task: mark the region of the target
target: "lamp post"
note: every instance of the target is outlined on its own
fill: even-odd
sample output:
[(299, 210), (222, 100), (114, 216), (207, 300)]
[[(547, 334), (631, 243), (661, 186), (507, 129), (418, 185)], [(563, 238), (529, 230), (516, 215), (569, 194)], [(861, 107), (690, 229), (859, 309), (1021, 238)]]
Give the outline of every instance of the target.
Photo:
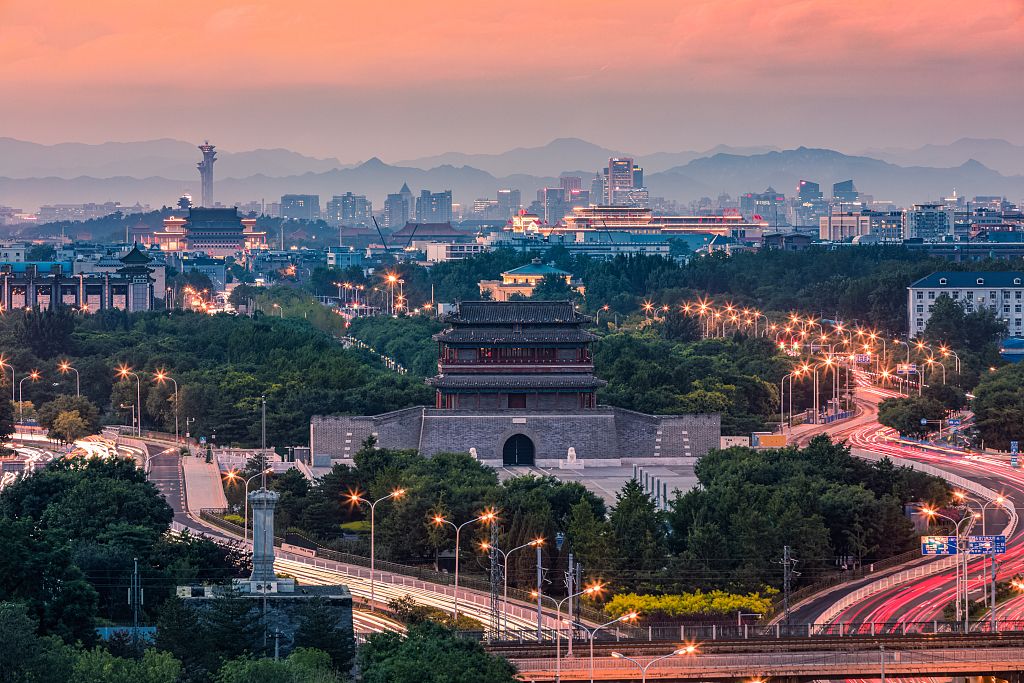
[(167, 374), (164, 370), (160, 370), (155, 375), (159, 383), (163, 383), (165, 380), (169, 380), (174, 383), (175, 391), (174, 395), (175, 429), (175, 444), (179, 442), (178, 408), (178, 386), (175, 380)]
[(610, 310), (608, 305), (605, 305), (598, 309), (597, 314), (596, 324), (599, 329), (600, 326), (600, 315), (602, 311), (606, 311)]
[(126, 378), (129, 374), (135, 377), (137, 381), (137, 401), (138, 409), (137, 432), (137, 436), (141, 437), (141, 381), (138, 375), (125, 366), (121, 366), (118, 371), (122, 378)]
[(503, 574), (504, 588), (503, 593), (504, 629), (507, 630), (507, 571), (508, 557), (514, 552), (521, 549), (538, 545), (543, 544), (544, 539), (538, 538), (528, 543), (512, 549), (507, 553), (487, 543), (483, 543), (480, 548), (488, 550), (493, 549), (502, 555), (503, 559)]
[(461, 529), (465, 526), (478, 521), (491, 521), (497, 517), (492, 511), (459, 525), (452, 522), (439, 516), (435, 516), (434, 523), (439, 524), (447, 524), (456, 529), (455, 567), (454, 618), (457, 624), (458, 608), (458, 587), (459, 565), (459, 541)]
[(696, 648), (692, 645), (679, 649), (669, 654), (651, 660), (646, 666), (642, 665), (636, 660), (617, 652), (612, 652), (611, 655), (614, 658), (627, 660), (637, 665), (642, 670), (642, 683), (646, 683), (646, 672), (648, 668), (657, 662), (674, 656), (690, 654), (694, 654)]
[(377, 500), (372, 502), (355, 494), (350, 495), (351, 501), (355, 503), (364, 503), (369, 505), (371, 509), (371, 611), (375, 611), (375, 583), (374, 579), (375, 569), (375, 508), (376, 504), (384, 500), (394, 497), (399, 497), (406, 492), (404, 489), (399, 489)]
[(951, 349), (947, 347), (943, 346), (939, 348), (945, 357), (951, 355), (956, 359), (955, 368), (958, 375), (960, 372), (960, 360), (958, 355)]
[[(938, 365), (942, 367), (943, 386), (946, 384), (945, 371), (944, 364), (931, 358), (925, 360), (930, 365)], [(934, 372), (934, 368), (932, 368), (932, 373)]]
[[(798, 376), (803, 372), (802, 368), (784, 376), (780, 383), (780, 419), (784, 407), (784, 387), (786, 378), (790, 378), (789, 412), (788, 410), (789, 418), (788, 417), (790, 433), (792, 431), (792, 396), (793, 390), (792, 386), (792, 376)], [(780, 423), (782, 422), (781, 418)]]
[[(540, 598), (545, 597), (552, 601), (556, 606), (556, 619), (561, 623), (571, 623), (560, 618), (560, 613), (561, 605), (566, 601), (582, 595), (600, 591), (602, 587), (597, 585), (582, 591), (568, 596), (560, 601), (557, 601), (552, 597), (540, 594), (535, 591), (531, 591), (531, 596)], [(556, 682), (560, 680), (560, 642), (561, 628), (556, 628)], [(571, 647), (572, 639), (571, 632), (568, 638), (570, 646), (567, 656), (572, 657)]]
[(69, 371), (74, 371), (76, 375), (76, 395), (80, 397), (80, 375), (77, 369), (73, 368), (68, 361), (64, 361), (60, 363), (60, 367), (62, 371), (62, 374), (66, 374)]
[(5, 366), (11, 368), (12, 372), (12, 405), (15, 400), (15, 371), (13, 365), (8, 364), (2, 356), (0, 356), (0, 368)]
[(634, 619), (639, 616), (637, 612), (628, 613), (614, 620), (596, 627), (592, 631), (582, 624), (578, 622), (573, 622), (567, 619), (562, 619), (562, 623), (566, 623), (577, 626), (587, 632), (590, 640), (590, 667), (591, 671), (590, 680), (593, 683), (594, 677), (594, 652), (593, 648), (595, 635), (600, 630), (615, 623), (626, 620)]
[(30, 378), (34, 381), (38, 380), (39, 375), (38, 371), (34, 370), (28, 376), (24, 377), (19, 383), (19, 406), (20, 414), (19, 423), (24, 424), (23, 413), (23, 401), (22, 386), (24, 381)]
[(280, 316), (283, 320), (283, 309), (279, 304), (275, 303), (272, 304), (273, 308), (279, 309), (280, 313)]
[[(266, 469), (254, 475), (245, 481), (245, 490), (243, 495), (243, 499), (245, 510), (245, 519), (243, 531), (243, 545), (248, 539), (248, 518), (247, 514), (248, 510), (248, 498), (247, 498), (249, 482), (258, 477), (265, 475), (269, 470)], [(230, 472), (228, 476), (231, 478), (241, 478), (234, 472)]]
[[(960, 528), (960, 524), (966, 521), (972, 521), (981, 515), (976, 513), (964, 518), (958, 522), (950, 517), (928, 508), (923, 508), (920, 510), (931, 517), (942, 517), (954, 523), (956, 532), (958, 555), (960, 550), (960, 541), (961, 535)], [(961, 592), (959, 586), (961, 581), (959, 562), (957, 562), (956, 569), (956, 574), (958, 586), (957, 590), (956, 607), (956, 615), (957, 621), (959, 621), (961, 612)], [(967, 587), (966, 564), (964, 568), (962, 583), (964, 596), (964, 615), (965, 633), (967, 628), (968, 614), (966, 599)]]
[[(981, 506), (981, 517), (983, 529), (982, 535), (987, 537), (986, 526), (986, 521), (984, 515), (989, 505), (995, 504), (1002, 507), (1004, 496), (999, 496), (995, 499), (984, 503), (974, 498), (968, 497), (960, 491), (953, 494), (966, 503), (973, 502)], [(995, 580), (994, 551), (993, 554), (993, 571), (992, 576), (993, 590), (992, 623), (995, 624)], [(983, 561), (982, 568), (983, 600), (987, 597), (987, 571)]]
[[(904, 342), (898, 340), (894, 340), (894, 344), (901, 344), (907, 346), (907, 357), (906, 361), (905, 370), (909, 367), (910, 353), (910, 343)], [(908, 383), (907, 392), (908, 398), (910, 393), (909, 380), (908, 377)], [(920, 387), (921, 383), (919, 374), (919, 396), (920, 394)], [(909, 372), (905, 372), (904, 375), (909, 375)]]

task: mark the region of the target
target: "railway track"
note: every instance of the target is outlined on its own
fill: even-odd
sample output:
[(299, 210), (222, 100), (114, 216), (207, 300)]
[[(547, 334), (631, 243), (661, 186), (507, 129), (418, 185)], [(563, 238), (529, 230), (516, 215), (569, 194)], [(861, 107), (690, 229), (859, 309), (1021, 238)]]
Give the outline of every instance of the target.
[[(784, 638), (778, 639), (767, 637), (744, 639), (708, 640), (698, 642), (622, 640), (618, 641), (599, 640), (594, 643), (595, 657), (608, 656), (613, 651), (630, 656), (659, 656), (689, 645), (696, 645), (700, 654), (760, 653), (764, 654), (821, 651), (830, 652), (876, 650), (883, 644), (887, 650), (906, 651), (911, 650), (973, 648), (1024, 647), (1024, 633), (974, 633), (970, 634), (925, 634), (870, 636), (822, 636), (806, 638)], [(556, 658), (554, 643), (546, 641), (542, 644), (518, 643), (493, 643), (485, 646), (491, 653), (510, 659)], [(578, 640), (573, 645), (576, 657), (589, 656), (589, 641)], [(567, 643), (562, 642), (562, 658), (566, 656)]]

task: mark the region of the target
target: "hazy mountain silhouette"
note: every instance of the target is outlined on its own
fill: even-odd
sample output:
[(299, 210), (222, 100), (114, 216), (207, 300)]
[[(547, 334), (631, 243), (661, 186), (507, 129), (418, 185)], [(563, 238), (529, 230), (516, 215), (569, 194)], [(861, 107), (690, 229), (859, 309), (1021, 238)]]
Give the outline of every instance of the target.
[(861, 151), (859, 155), (871, 157), (904, 166), (954, 167), (973, 159), (1005, 175), (1024, 174), (1024, 146), (1017, 146), (1001, 139), (981, 139), (963, 138), (948, 145), (935, 145), (929, 144), (914, 150), (893, 147), (881, 148), (869, 148)]

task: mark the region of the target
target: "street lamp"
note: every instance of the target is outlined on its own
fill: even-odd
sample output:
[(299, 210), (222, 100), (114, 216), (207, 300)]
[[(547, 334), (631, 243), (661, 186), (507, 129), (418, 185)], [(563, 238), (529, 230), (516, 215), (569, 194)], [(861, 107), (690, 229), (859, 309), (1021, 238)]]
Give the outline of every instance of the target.
[[(942, 517), (954, 523), (956, 532), (957, 544), (957, 552), (959, 555), (961, 534), (960, 529), (960, 524), (966, 521), (972, 521), (981, 516), (979, 513), (973, 513), (969, 516), (963, 518), (959, 522), (948, 516), (927, 508), (921, 508), (922, 512), (931, 517)], [(963, 578), (964, 596), (964, 613), (965, 631), (966, 633), (968, 616), (966, 589), (967, 579), (965, 565)], [(958, 622), (961, 614), (961, 593), (959, 585), (958, 585), (956, 607)], [(960, 562), (957, 562), (956, 569), (956, 575), (958, 584), (960, 583)]]
[(376, 504), (384, 500), (394, 497), (399, 497), (406, 492), (404, 489), (399, 489), (377, 500), (372, 502), (355, 494), (350, 495), (352, 503), (363, 503), (368, 504), (371, 508), (371, 611), (375, 611), (374, 601), (375, 595), (374, 590), (375, 586), (374, 581), (375, 555), (375, 508)]
[[(480, 521), (490, 521), (496, 519), (496, 516), (492, 511), (459, 525), (452, 522), (439, 516), (435, 516), (433, 522), (436, 524), (447, 524), (456, 529), (455, 568), (455, 596), (454, 619), (457, 624), (458, 608), (458, 587), (459, 565), (459, 540), (461, 529), (465, 526), (472, 523)], [(394, 277), (391, 275), (389, 279)]]
[(176, 445), (179, 441), (178, 410), (178, 386), (175, 380), (168, 375), (167, 375), (165, 371), (161, 369), (155, 375), (159, 383), (163, 383), (165, 379), (174, 382), (175, 392), (174, 397), (175, 415), (175, 439)]
[(139, 377), (136, 373), (130, 371), (130, 368), (121, 365), (118, 372), (125, 380), (129, 374), (135, 377), (137, 381), (137, 401), (138, 409), (137, 432), (137, 436), (141, 437), (141, 381)]
[(539, 538), (528, 543), (512, 549), (511, 551), (505, 552), (485, 542), (481, 546), (482, 549), (488, 550), (492, 549), (500, 553), (504, 559), (503, 568), (504, 590), (504, 596), (503, 600), (504, 606), (504, 627), (507, 631), (507, 571), (508, 557), (517, 550), (542, 544), (545, 539)]
[(590, 640), (590, 667), (591, 671), (590, 680), (593, 683), (594, 677), (594, 637), (598, 631), (611, 625), (621, 621), (634, 619), (638, 617), (638, 613), (628, 613), (614, 620), (602, 625), (595, 627), (592, 631), (582, 624), (578, 622), (573, 622), (568, 619), (562, 619), (562, 623), (565, 623), (576, 626), (587, 632)]
[(627, 660), (637, 665), (642, 670), (642, 683), (646, 682), (646, 672), (648, 668), (657, 662), (671, 657), (681, 655), (694, 654), (696, 649), (692, 644), (688, 646), (677, 650), (669, 654), (651, 660), (646, 666), (642, 665), (636, 660), (617, 652), (612, 652), (611, 655), (614, 658)]
[(279, 309), (280, 312), (280, 316), (283, 320), (283, 308), (276, 303), (271, 304), (275, 308)]
[(76, 374), (76, 395), (80, 397), (80, 375), (78, 371), (70, 365), (69, 361), (64, 361), (60, 362), (60, 367), (62, 371), (62, 374), (66, 374), (69, 371), (74, 371)]
[[(995, 504), (1001, 507), (1005, 498), (1000, 495), (996, 499), (988, 501), (984, 503), (974, 498), (968, 497), (962, 492), (956, 492), (953, 494), (966, 504), (972, 502), (981, 506), (982, 535), (987, 537), (986, 526), (986, 521), (984, 515), (989, 505)], [(994, 626), (995, 622), (995, 571), (994, 550), (992, 554), (993, 560), (993, 569), (992, 573), (993, 593), (992, 622)], [(987, 578), (987, 571), (983, 560), (982, 565), (982, 573), (983, 599), (987, 594), (986, 582)]]
[(20, 415), (19, 422), (23, 425), (24, 421), (23, 416), (23, 402), (22, 387), (24, 380), (31, 378), (34, 382), (40, 377), (39, 373), (35, 369), (28, 376), (24, 377), (19, 383), (19, 403)]
[[(540, 594), (536, 591), (531, 591), (531, 596), (539, 598), (544, 597), (552, 601), (556, 606), (556, 618), (561, 623), (571, 623), (567, 620), (560, 619), (560, 612), (561, 606), (566, 600), (570, 600), (581, 595), (597, 592), (602, 589), (602, 585), (595, 585), (583, 591), (568, 596), (560, 601), (557, 601), (552, 597)], [(561, 628), (556, 628), (556, 681), (560, 680), (560, 644)], [(569, 644), (568, 657), (572, 657), (572, 632), (568, 638)]]
[[(256, 478), (266, 474), (272, 471), (271, 467), (254, 475), (245, 481), (245, 490), (243, 496), (243, 500), (245, 508), (245, 519), (243, 531), (243, 543), (248, 540), (248, 523), (247, 519), (248, 505), (248, 498), (247, 498), (249, 482)], [(240, 478), (234, 471), (228, 472), (228, 477), (232, 479)]]

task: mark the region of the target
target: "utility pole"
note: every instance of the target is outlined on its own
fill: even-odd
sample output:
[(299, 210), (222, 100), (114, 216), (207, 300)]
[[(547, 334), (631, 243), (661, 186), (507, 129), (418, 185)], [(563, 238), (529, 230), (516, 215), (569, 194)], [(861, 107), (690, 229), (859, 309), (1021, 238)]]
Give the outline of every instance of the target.
[(537, 546), (537, 630), (537, 642), (541, 644), (542, 638), (542, 609), (541, 605), (542, 593), (543, 572), (541, 564), (541, 546), (539, 543)]
[[(566, 577), (567, 595), (570, 596), (574, 595), (574, 555), (570, 552), (568, 556), (568, 570), (565, 575)], [(568, 617), (570, 624), (570, 631), (568, 639), (568, 651), (567, 656), (572, 658), (572, 646), (574, 627), (572, 627), (574, 610), (573, 608), (574, 598), (568, 599)]]
[(499, 553), (495, 549), (497, 548), (498, 528), (497, 522), (491, 524), (491, 533), (490, 546), (492, 550), (490, 554), (491, 558), (490, 577), (490, 590), (491, 606), (489, 638), (499, 638), (500, 618), (499, 586), (501, 585), (501, 574), (502, 568), (498, 558)]
[(784, 546), (784, 554), (782, 560), (778, 562), (783, 565), (784, 575), (784, 619), (788, 627), (790, 620), (790, 598), (792, 577), (794, 574), (791, 567), (798, 561), (791, 557), (789, 545)]
[(138, 623), (138, 613), (139, 607), (142, 601), (142, 594), (138, 572), (138, 559), (134, 557), (134, 572), (131, 579), (129, 594), (129, 605), (132, 609), (134, 614), (133, 637), (134, 642), (137, 646), (139, 640)]

